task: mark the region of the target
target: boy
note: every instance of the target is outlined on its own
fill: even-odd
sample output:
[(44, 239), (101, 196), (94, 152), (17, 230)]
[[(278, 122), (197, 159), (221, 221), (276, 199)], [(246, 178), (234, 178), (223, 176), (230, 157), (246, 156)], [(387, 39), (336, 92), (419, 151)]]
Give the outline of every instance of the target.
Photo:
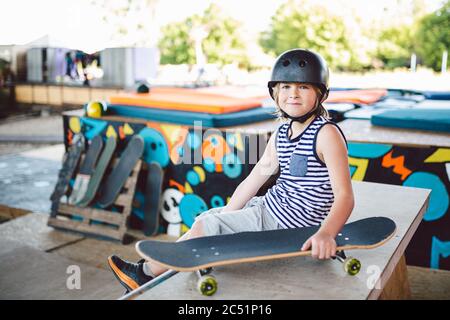
[[(313, 258), (328, 259), (336, 254), (336, 245), (335, 238), (353, 211), (354, 199), (350, 178), (345, 137), (337, 125), (327, 120), (327, 112), (321, 103), (327, 98), (329, 90), (328, 80), (329, 74), (328, 67), (321, 56), (311, 51), (302, 49), (293, 49), (283, 53), (276, 60), (268, 86), (271, 97), (276, 101), (278, 117), (290, 121), (283, 123), (271, 137), (264, 153), (249, 175), (236, 189), (226, 207), (211, 209), (198, 216), (192, 227), (179, 241), (200, 237), (248, 231), (258, 231), (321, 225), (320, 230), (303, 244), (302, 250), (311, 250)], [(114, 255), (108, 258), (110, 266), (118, 280), (129, 290), (134, 289), (167, 270), (155, 262), (142, 260), (137, 263), (127, 262)], [(257, 192), (270, 176), (279, 171), (280, 175), (275, 185), (270, 188), (264, 196), (256, 197)]]

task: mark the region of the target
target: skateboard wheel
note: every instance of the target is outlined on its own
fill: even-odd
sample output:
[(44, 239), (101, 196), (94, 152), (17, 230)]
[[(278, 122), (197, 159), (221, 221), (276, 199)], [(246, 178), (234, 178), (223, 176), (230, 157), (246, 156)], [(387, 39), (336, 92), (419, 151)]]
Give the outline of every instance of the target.
[(199, 292), (203, 295), (207, 296), (211, 296), (217, 291), (218, 285), (216, 279), (212, 276), (207, 275), (200, 277), (200, 278), (197, 283), (197, 288)]
[(343, 264), (345, 272), (350, 275), (354, 276), (354, 275), (358, 274), (361, 268), (361, 264), (359, 260), (355, 258), (351, 257), (347, 257), (349, 258), (346, 258)]

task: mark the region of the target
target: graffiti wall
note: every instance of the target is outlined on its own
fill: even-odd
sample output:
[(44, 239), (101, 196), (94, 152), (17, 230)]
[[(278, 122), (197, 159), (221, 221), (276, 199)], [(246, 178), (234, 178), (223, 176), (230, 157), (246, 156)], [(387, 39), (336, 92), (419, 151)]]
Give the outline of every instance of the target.
[(349, 142), (349, 158), (350, 170), (353, 180), (366, 181), (431, 189), (429, 207), (416, 233), (412, 239), (406, 251), (407, 264), (419, 266), (450, 270), (450, 213), (449, 204), (450, 184), (449, 180), (450, 172), (450, 148), (428, 147), (409, 147), (386, 144), (355, 143)]
[[(159, 123), (155, 122), (135, 122), (112, 121), (64, 115), (65, 140), (66, 148), (71, 142), (72, 136), (81, 130), (88, 141), (98, 134), (107, 137), (113, 135), (117, 137), (119, 154), (133, 135), (138, 134), (144, 138), (145, 144), (143, 159), (145, 163), (158, 162), (164, 170), (163, 192), (161, 206), (161, 220), (160, 232), (176, 236), (181, 235), (191, 227), (195, 217), (202, 212), (208, 209), (225, 205), (240, 182), (247, 176), (262, 154), (269, 136), (262, 133), (243, 134), (237, 132)], [(412, 265), (450, 270), (450, 213), (449, 205), (450, 183), (450, 148), (428, 147), (410, 147), (387, 144), (374, 144), (349, 142), (349, 160), (351, 176), (353, 180), (383, 183), (432, 189), (429, 207), (416, 233), (406, 251), (407, 264)], [(145, 184), (146, 176), (145, 165), (138, 182), (130, 224), (132, 228), (142, 229), (145, 202)]]
[[(143, 157), (144, 163), (158, 162), (164, 170), (163, 192), (161, 202), (161, 221), (160, 232), (175, 236), (179, 236), (189, 229), (192, 225), (196, 216), (209, 209), (224, 206), (228, 201), (237, 186), (249, 173), (263, 151), (268, 140), (268, 136), (257, 134), (245, 134), (233, 131), (221, 131), (216, 129), (192, 127), (181, 125), (166, 124), (155, 122), (135, 123), (137, 122), (108, 121), (93, 118), (64, 116), (65, 147), (70, 146), (73, 135), (82, 131), (87, 140), (91, 140), (94, 136), (99, 135), (106, 137), (115, 136), (119, 142), (117, 148), (119, 155), (133, 135), (137, 134), (143, 137), (145, 144)], [(145, 203), (145, 190), (146, 172), (145, 165), (139, 176), (134, 200), (130, 226), (135, 229), (141, 229), (143, 223)]]

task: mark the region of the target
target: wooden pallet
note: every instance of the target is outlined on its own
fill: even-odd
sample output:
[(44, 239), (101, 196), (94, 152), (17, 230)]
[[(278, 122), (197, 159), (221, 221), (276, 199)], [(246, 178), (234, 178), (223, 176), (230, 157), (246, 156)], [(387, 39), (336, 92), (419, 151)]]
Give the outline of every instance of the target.
[(123, 242), (127, 229), (127, 222), (132, 210), (132, 204), (139, 173), (142, 165), (142, 160), (139, 160), (134, 167), (121, 192), (113, 204), (123, 209), (118, 212), (105, 210), (89, 207), (83, 208), (61, 202), (58, 208), (58, 213), (54, 218), (50, 217), (48, 221), (48, 225), (57, 228), (84, 233), (84, 234), (105, 237), (121, 241)]

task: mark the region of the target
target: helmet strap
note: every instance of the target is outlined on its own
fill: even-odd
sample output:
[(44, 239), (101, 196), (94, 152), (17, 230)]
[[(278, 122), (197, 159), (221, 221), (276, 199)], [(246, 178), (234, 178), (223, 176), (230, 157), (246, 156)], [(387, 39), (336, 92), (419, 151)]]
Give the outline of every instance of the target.
[(280, 108), (283, 117), (285, 117), (291, 119), (288, 130), (289, 134), (289, 138), (290, 140), (293, 132), (291, 130), (293, 122), (296, 121), (301, 123), (305, 123), (311, 116), (315, 114), (318, 107), (321, 104), (317, 98), (316, 102), (316, 106), (310, 111), (304, 115), (297, 117), (290, 116), (290, 115)]

